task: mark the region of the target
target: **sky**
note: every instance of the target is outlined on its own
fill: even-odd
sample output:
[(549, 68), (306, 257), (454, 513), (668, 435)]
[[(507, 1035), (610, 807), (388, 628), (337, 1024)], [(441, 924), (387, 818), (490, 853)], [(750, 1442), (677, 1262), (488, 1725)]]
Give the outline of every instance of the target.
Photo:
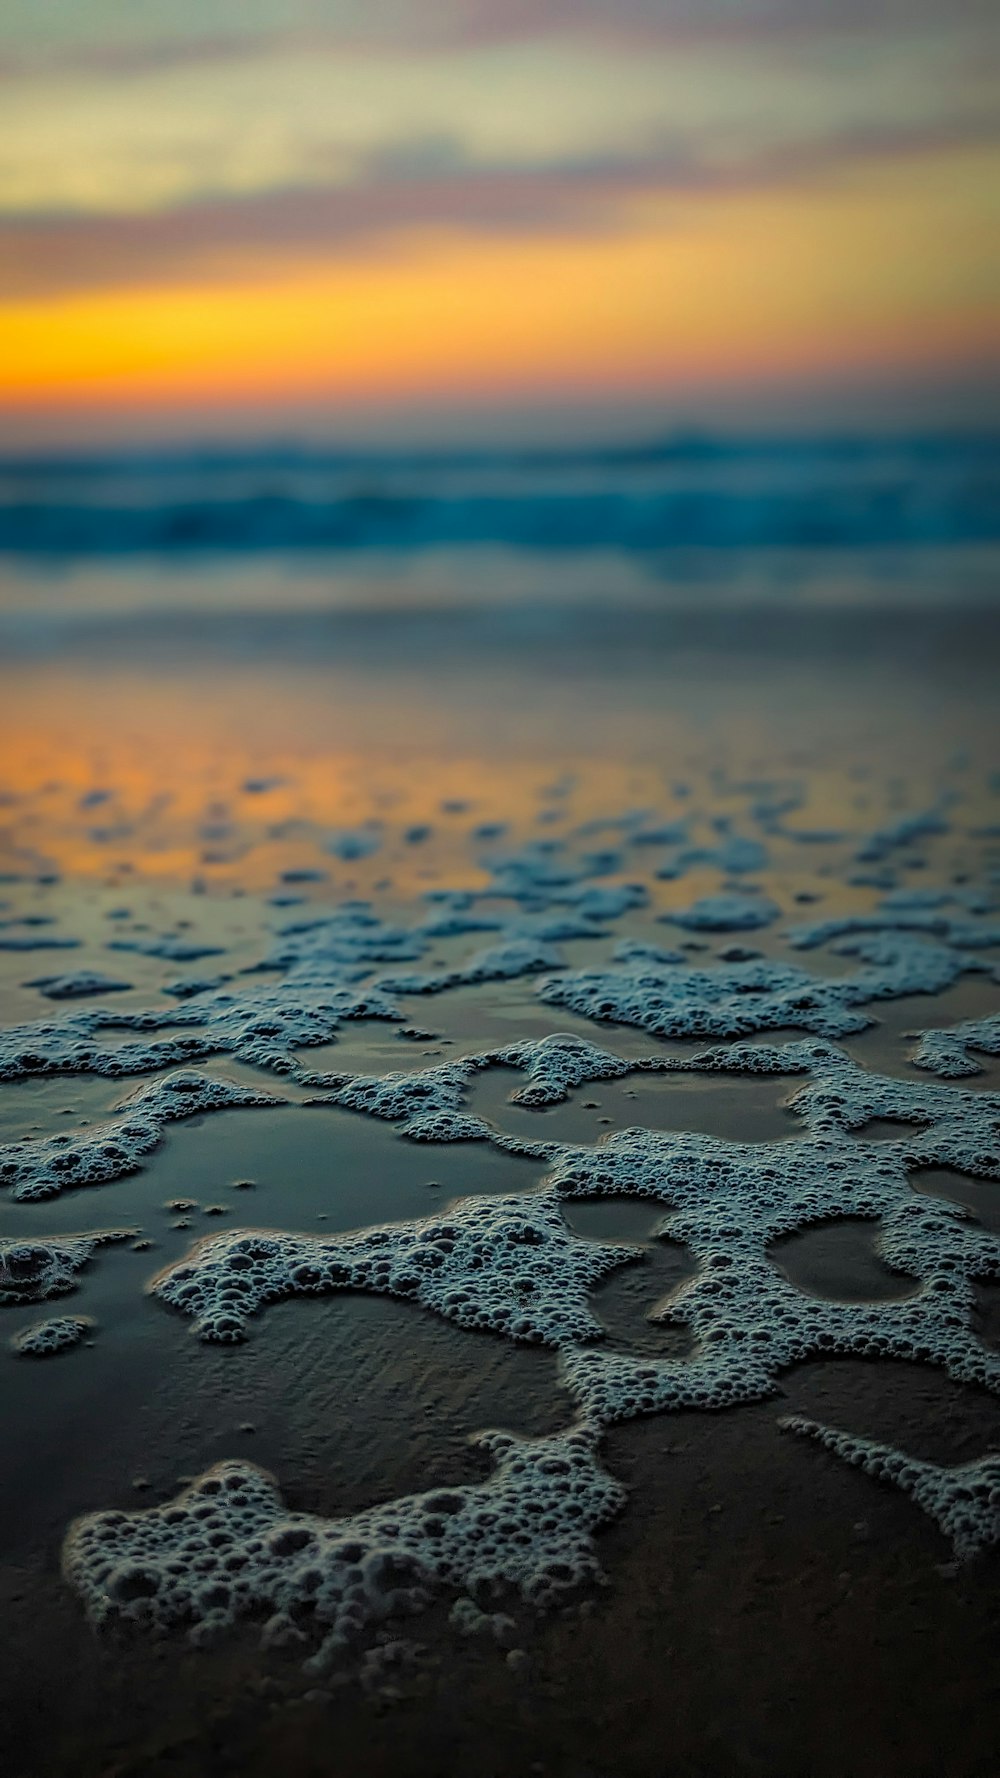
[(680, 423), (981, 424), (995, 399), (1000, 307), (1000, 32), (989, 0), (226, 0), (4, 0), (0, 13), (0, 446), (202, 436), (610, 433)]

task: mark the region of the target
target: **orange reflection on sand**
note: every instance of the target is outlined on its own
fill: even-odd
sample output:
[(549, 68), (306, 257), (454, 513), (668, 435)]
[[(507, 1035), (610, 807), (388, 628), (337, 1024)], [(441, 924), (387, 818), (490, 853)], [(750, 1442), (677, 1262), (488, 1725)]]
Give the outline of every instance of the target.
[[(408, 897), (440, 880), (472, 886), (487, 880), (470, 860), (468, 834), (477, 821), (530, 824), (540, 808), (539, 792), (559, 763), (537, 766), (531, 746), (491, 755), (473, 737), (457, 738), (442, 713), (435, 728), (427, 697), (413, 699), (405, 685), (358, 685), (349, 704), (346, 682), (277, 672), (177, 678), (51, 672), (6, 686), (0, 746), (5, 804), (0, 822), (0, 868), (114, 882), (134, 878), (265, 888), (289, 870), (325, 868), (336, 887), (362, 891), (391, 874), (393, 890)], [(620, 808), (624, 788), (633, 798), (659, 788), (659, 772), (592, 762), (573, 818)], [(326, 837), (379, 822), (398, 842), (368, 858), (343, 860), (323, 850)], [(418, 843), (400, 842), (407, 828), (434, 828), (433, 868)]]
[[(422, 672), (392, 673), (230, 666), (159, 674), (130, 669), (25, 668), (0, 687), (2, 783), (0, 870), (110, 883), (138, 880), (253, 890), (273, 889), (287, 871), (318, 871), (336, 894), (384, 893), (404, 901), (434, 886), (483, 886), (475, 829), (481, 823), (507, 824), (515, 843), (556, 837), (568, 827), (645, 808), (661, 819), (684, 815), (693, 807), (674, 792), (678, 780), (698, 781), (723, 756), (738, 778), (773, 763), (775, 739), (770, 708), (741, 713), (724, 681), (719, 706), (696, 683), (686, 709), (681, 683), (629, 681), (618, 697), (611, 682), (574, 688), (569, 703), (560, 703), (557, 683), (526, 693), (522, 674), (482, 676), (471, 684)], [(836, 754), (810, 764), (808, 826), (854, 827), (851, 785)], [(341, 832), (367, 827), (380, 841), (369, 857), (343, 858), (329, 848)], [(663, 906), (686, 900), (712, 883), (698, 871), (657, 891)], [(595, 848), (616, 844), (614, 828), (593, 835)], [(711, 756), (705, 756), (705, 718), (716, 721)], [(727, 808), (725, 787), (714, 782), (713, 807)], [(434, 844), (424, 847), (410, 830), (432, 828)], [(732, 812), (746, 817), (746, 796), (733, 793)]]

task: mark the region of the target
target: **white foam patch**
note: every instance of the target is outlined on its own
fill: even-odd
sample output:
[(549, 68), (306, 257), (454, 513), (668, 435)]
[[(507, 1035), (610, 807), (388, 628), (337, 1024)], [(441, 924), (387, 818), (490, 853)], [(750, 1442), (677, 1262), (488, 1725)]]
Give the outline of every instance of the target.
[(378, 826), (374, 825), (352, 829), (341, 829), (329, 835), (325, 842), (325, 850), (345, 863), (364, 859), (377, 853), (382, 845), (382, 836)]
[(398, 1071), (376, 1076), (297, 1070), (296, 1080), (304, 1086), (326, 1089), (329, 1101), (400, 1125), (400, 1133), (411, 1138), (440, 1141), (499, 1137), (485, 1120), (462, 1115), (468, 1090), (476, 1076), (497, 1065), (524, 1071), (528, 1082), (509, 1095), (512, 1103), (537, 1107), (563, 1102), (580, 1084), (621, 1077), (637, 1071), (656, 1072), (676, 1066), (672, 1059), (654, 1057), (626, 1060), (571, 1033), (559, 1033), (414, 1071)]
[[(941, 1365), (952, 1378), (1000, 1391), (1000, 1358), (974, 1334), (974, 1280), (1000, 1276), (1000, 1242), (952, 1205), (912, 1192), (903, 1156), (888, 1145), (851, 1143), (832, 1135), (760, 1145), (730, 1143), (708, 1136), (637, 1129), (616, 1133), (594, 1149), (564, 1149), (549, 1181), (561, 1196), (639, 1195), (673, 1206), (658, 1232), (688, 1247), (699, 1268), (650, 1319), (685, 1326), (695, 1338), (691, 1358), (650, 1360), (586, 1350), (563, 1354), (566, 1385), (589, 1418), (600, 1425), (648, 1412), (687, 1407), (714, 1409), (769, 1395), (784, 1368), (811, 1357), (836, 1353), (906, 1358)], [(878, 1219), (877, 1249), (887, 1266), (914, 1278), (914, 1294), (902, 1299), (872, 1303), (844, 1303), (807, 1296), (783, 1275), (769, 1250), (779, 1238), (813, 1224), (848, 1216)]]
[(919, 1042), (913, 1054), (914, 1064), (944, 1078), (958, 1078), (982, 1072), (982, 1066), (974, 1058), (975, 1054), (994, 1056), (1000, 1055), (1000, 1015), (994, 1014), (977, 1020), (966, 1020), (949, 1027), (941, 1027), (918, 1032)]
[(852, 950), (873, 967), (835, 978), (813, 976), (793, 965), (762, 959), (692, 970), (652, 946), (628, 942), (618, 946), (612, 969), (574, 972), (543, 982), (538, 991), (542, 1000), (592, 1019), (636, 1026), (660, 1037), (738, 1037), (781, 1028), (801, 1029), (831, 1038), (861, 1031), (873, 1021), (859, 1009), (874, 1001), (911, 994), (939, 992), (966, 970), (982, 967), (952, 950), (901, 935), (848, 941)]
[(161, 992), (169, 994), (179, 999), (186, 999), (211, 992), (223, 986), (233, 978), (227, 972), (211, 976), (193, 975), (177, 978), (173, 981), (163, 985)]
[(622, 1077), (636, 1071), (656, 1071), (665, 1065), (665, 1059), (653, 1058), (626, 1060), (573, 1034), (555, 1033), (538, 1040), (508, 1046), (489, 1055), (488, 1062), (520, 1069), (527, 1075), (527, 1083), (509, 1096), (513, 1103), (533, 1107), (547, 1106), (565, 1101), (574, 1089), (582, 1084)]
[(133, 953), (174, 962), (193, 962), (209, 956), (221, 955), (225, 947), (177, 934), (170, 933), (150, 936), (118, 938), (108, 941), (108, 949), (117, 952)]
[(858, 860), (877, 863), (893, 853), (911, 846), (916, 842), (948, 832), (950, 824), (943, 813), (950, 799), (944, 797), (939, 803), (925, 810), (901, 816), (877, 829), (864, 840), (856, 854)]
[(599, 1244), (576, 1236), (567, 1228), (556, 1201), (548, 1195), (528, 1194), (508, 1197), (479, 1197), (460, 1201), (441, 1216), (383, 1225), (327, 1239), (278, 1231), (234, 1231), (204, 1239), (181, 1262), (162, 1271), (149, 1286), (154, 1296), (194, 1319), (194, 1332), (206, 1340), (231, 1341), (245, 1338), (250, 1318), (267, 1303), (297, 1294), (324, 1294), (338, 1290), (369, 1291), (416, 1302), (466, 1328), (492, 1331), (513, 1339), (557, 1345), (600, 1337), (604, 1331), (586, 1302), (589, 1288), (615, 1267), (642, 1256), (641, 1247)]
[[(546, 865), (557, 881), (547, 887), (532, 865), (534, 894), (570, 898), (573, 912), (522, 913), (499, 924), (497, 941), (447, 969), (398, 972), (399, 962), (421, 960), (443, 925), (457, 931), (498, 923), (471, 917), (460, 905), (480, 892), (448, 893), (422, 927), (391, 926), (358, 902), (294, 922), (279, 935), (261, 968), (284, 972), (279, 982), (244, 976), (237, 985), (194, 982), (180, 1005), (137, 1011), (98, 1006), (0, 1031), (0, 1080), (82, 1070), (115, 1076), (157, 1071), (224, 1053), (284, 1076), (296, 1070), (298, 1050), (332, 1043), (345, 1020), (362, 1018), (399, 1019), (397, 997), (562, 970), (564, 940), (598, 935), (601, 922), (636, 903), (637, 885), (586, 886), (574, 873), (593, 868), (589, 865)], [(543, 983), (541, 998), (589, 1017), (637, 1025), (661, 1036), (735, 1037), (788, 1025), (832, 1037), (862, 1030), (871, 1019), (857, 1009), (882, 999), (941, 990), (967, 971), (989, 968), (956, 943), (929, 943), (926, 935), (900, 931), (841, 931), (840, 947), (868, 966), (839, 979), (812, 976), (791, 965), (756, 958), (693, 971), (682, 957), (633, 942), (620, 947), (613, 968), (571, 973)], [(723, 918), (758, 922), (772, 905), (756, 895), (707, 897), (680, 917), (711, 925)], [(963, 929), (955, 933), (964, 945), (974, 942)], [(985, 942), (986, 929), (976, 929), (975, 943)], [(397, 966), (391, 973), (375, 974), (386, 963)]]
[(308, 1665), (315, 1672), (385, 1620), (419, 1612), (437, 1596), (455, 1593), (487, 1600), (511, 1589), (536, 1608), (548, 1608), (602, 1576), (591, 1543), (594, 1531), (622, 1509), (625, 1491), (599, 1467), (593, 1436), (583, 1428), (532, 1441), (497, 1431), (478, 1435), (496, 1468), (486, 1481), (409, 1496), (335, 1520), (289, 1511), (272, 1476), (249, 1463), (219, 1463), (168, 1505), (143, 1511), (97, 1513), (74, 1523), (63, 1547), (63, 1573), (84, 1599), (93, 1624), (118, 1622), (162, 1630), (183, 1623), (199, 1642), (247, 1617), (265, 1615), (264, 1643), (320, 1642)]
[(134, 1238), (137, 1232), (134, 1228), (95, 1231), (84, 1234), (34, 1239), (0, 1239), (0, 1305), (33, 1304), (70, 1292), (77, 1286), (78, 1275), (102, 1246)]
[(327, 913), (310, 914), (285, 925), (264, 960), (265, 966), (295, 973), (308, 971), (312, 978), (342, 985), (367, 975), (376, 964), (419, 960), (427, 949), (428, 935), (419, 927), (411, 928), (385, 923), (363, 902), (347, 902)]
[(780, 910), (776, 904), (762, 895), (724, 893), (702, 897), (687, 907), (669, 911), (659, 917), (663, 922), (698, 932), (723, 932), (761, 929), (770, 925), (779, 916)]
[(884, 909), (873, 913), (838, 916), (792, 928), (787, 934), (788, 942), (798, 949), (812, 949), (839, 939), (873, 933), (911, 933), (922, 934), (961, 949), (980, 949), (1000, 945), (1000, 926), (991, 926), (930, 911), (900, 911)]
[(483, 867), (492, 879), (485, 896), (509, 899), (529, 908), (568, 907), (592, 922), (613, 919), (630, 910), (647, 905), (648, 891), (642, 883), (595, 885), (591, 879), (617, 874), (623, 859), (616, 848), (574, 857), (567, 852), (564, 841), (552, 839), (528, 844), (518, 852), (483, 860)]
[(337, 1104), (399, 1125), (399, 1133), (412, 1140), (440, 1142), (490, 1138), (493, 1132), (485, 1121), (463, 1114), (461, 1109), (469, 1083), (477, 1071), (488, 1064), (488, 1058), (474, 1057), (422, 1070), (391, 1072), (381, 1077), (298, 1071), (296, 1077), (302, 1085), (325, 1088), (320, 1102)]
[[(515, 929), (497, 943), (476, 953), (464, 963), (443, 971), (415, 972), (387, 977), (380, 984), (388, 994), (434, 994), (451, 988), (507, 980), (563, 967), (565, 959), (557, 943), (548, 938)], [(583, 936), (577, 931), (561, 929), (559, 938)]]
[(13, 952), (30, 952), (42, 950), (55, 950), (74, 949), (79, 947), (80, 941), (74, 937), (57, 935), (33, 929), (20, 932), (0, 929), (0, 951)]
[[(345, 1020), (364, 1018), (396, 1020), (401, 1014), (377, 985), (358, 987), (382, 963), (420, 957), (430, 941), (425, 932), (387, 926), (363, 904), (347, 903), (330, 915), (306, 920), (285, 929), (259, 967), (286, 972), (280, 981), (244, 978), (238, 986), (224, 985), (191, 995), (183, 1005), (139, 1011), (98, 1007), (68, 1014), (58, 1021), (36, 1021), (0, 1031), (0, 1079), (17, 1079), (45, 1073), (83, 1071), (116, 1076), (148, 1072), (228, 1053), (246, 1063), (287, 1075), (295, 1066), (295, 1050), (330, 1043)], [(135, 1042), (102, 1043), (103, 1032), (138, 1034)]]
[(803, 1417), (789, 1416), (780, 1422), (785, 1429), (814, 1439), (838, 1457), (876, 1479), (894, 1485), (912, 1497), (920, 1507), (934, 1519), (951, 1543), (958, 1559), (965, 1562), (1000, 1541), (1000, 1453), (990, 1453), (977, 1460), (957, 1466), (944, 1466), (923, 1462), (890, 1445), (852, 1435)]
[(52, 976), (37, 977), (23, 984), (36, 989), (47, 998), (56, 1000), (86, 998), (100, 994), (126, 991), (133, 985), (123, 980), (95, 970), (82, 969), (78, 971)]
[[(137, 1012), (102, 1008), (67, 1014), (61, 1021), (37, 1021), (0, 1030), (0, 1080), (63, 1072), (89, 1072), (116, 1077), (152, 1072), (227, 1053), (244, 1062), (286, 1075), (295, 1068), (295, 1050), (330, 1043), (345, 1020), (362, 1018), (399, 1019), (398, 1009), (377, 991), (324, 985), (296, 979), (205, 994), (181, 1006)], [(101, 1044), (103, 1031), (149, 1033), (169, 1031), (177, 1034), (127, 1043)]]
[(82, 1130), (0, 1144), (0, 1184), (9, 1185), (11, 1198), (22, 1201), (47, 1198), (71, 1188), (107, 1183), (138, 1171), (145, 1157), (159, 1146), (167, 1123), (217, 1110), (286, 1103), (278, 1095), (230, 1083), (186, 1069), (139, 1088), (120, 1104), (109, 1118)]
[[(480, 1140), (545, 1161), (553, 1171), (541, 1193), (464, 1199), (433, 1217), (325, 1237), (246, 1229), (209, 1236), (151, 1282), (153, 1296), (190, 1317), (203, 1339), (238, 1340), (271, 1300), (353, 1289), (407, 1299), (464, 1327), (553, 1346), (583, 1421), (570, 1433), (538, 1442), (488, 1435), (498, 1469), (491, 1481), (396, 1502), (334, 1522), (288, 1512), (270, 1478), (248, 1464), (223, 1464), (166, 1507), (85, 1519), (68, 1536), (65, 1568), (97, 1621), (192, 1625), (200, 1639), (246, 1615), (268, 1614), (267, 1641), (315, 1635), (322, 1660), (381, 1620), (453, 1591), (455, 1629), (507, 1641), (515, 1627), (482, 1596), (507, 1585), (544, 1604), (596, 1571), (590, 1535), (622, 1498), (595, 1462), (596, 1439), (611, 1421), (676, 1407), (719, 1408), (772, 1394), (789, 1364), (841, 1352), (936, 1364), (957, 1380), (1000, 1390), (1000, 1357), (976, 1337), (976, 1283), (1000, 1276), (1000, 1244), (960, 1207), (913, 1191), (911, 1171), (935, 1165), (1000, 1180), (1000, 1096), (866, 1073), (830, 1041), (866, 1028), (878, 1001), (942, 991), (968, 972), (993, 973), (995, 890), (960, 887), (973, 860), (955, 852), (953, 886), (896, 890), (870, 914), (836, 915), (792, 930), (801, 951), (825, 945), (856, 964), (831, 977), (732, 947), (701, 969), (685, 956), (629, 941), (596, 970), (565, 970), (567, 942), (605, 937), (609, 923), (650, 903), (646, 884), (620, 880), (640, 845), (662, 847), (660, 877), (719, 872), (718, 890), (660, 918), (693, 932), (749, 931), (772, 923), (779, 909), (748, 881), (780, 846), (849, 837), (785, 823), (806, 802), (800, 782), (737, 782), (716, 773), (711, 795), (745, 800), (740, 816), (704, 808), (666, 825), (641, 808), (575, 829), (573, 844), (552, 837), (499, 853), (499, 829), (478, 820), (479, 887), (429, 891), (409, 925), (383, 919), (364, 901), (311, 909), (297, 893), (273, 897), (281, 924), (256, 970), (180, 975), (150, 1011), (88, 1004), (0, 1033), (0, 1079), (83, 1070), (112, 1077), (184, 1069), (138, 1090), (98, 1124), (0, 1149), (0, 1173), (16, 1197), (33, 1198), (134, 1171), (175, 1117), (229, 1105), (285, 1102), (190, 1072), (206, 1056), (226, 1055), (389, 1124), (410, 1141)], [(530, 1108), (564, 1103), (584, 1083), (649, 1071), (796, 1077), (789, 1140), (754, 1145), (671, 1131), (625, 1130), (593, 1148), (521, 1140), (469, 1113), (468, 1092), (486, 1069), (516, 1069), (511, 1101)], [(401, 997), (541, 975), (540, 999), (593, 1020), (636, 1026), (658, 1037), (721, 1040), (698, 1055), (627, 1059), (567, 1032), (387, 1076), (310, 1072), (304, 1050), (332, 1043), (347, 1019), (408, 1020)], [(621, 1194), (661, 1204), (660, 1234), (685, 1245), (697, 1268), (649, 1317), (687, 1330), (691, 1355), (658, 1358), (606, 1344), (589, 1296), (596, 1282), (647, 1249), (586, 1241), (565, 1224), (560, 1199)], [(867, 1217), (894, 1296), (858, 1303), (808, 1295), (782, 1270), (783, 1237), (847, 1217)], [(0, 1303), (39, 1303), (70, 1289), (99, 1244), (134, 1231), (0, 1243)], [(949, 1472), (802, 1422), (853, 1463), (889, 1466), (950, 1514), (954, 1478), (961, 1536), (979, 1542), (980, 1464)], [(912, 848), (947, 829), (945, 799), (854, 840), (857, 880), (886, 889), (920, 860)], [(977, 1055), (1000, 1055), (1000, 1018), (920, 1033), (915, 1061), (945, 1078), (978, 1071)], [(182, 927), (125, 933), (112, 947), (189, 960), (216, 952)], [(80, 1000), (128, 985), (86, 969), (37, 978), (52, 999)], [(389, 830), (374, 822), (313, 837), (346, 863), (370, 855)], [(0, 941), (18, 949), (75, 944), (38, 916), (0, 923)], [(808, 1034), (793, 1043), (747, 1041), (783, 1027)], [(43, 1330), (86, 1323), (67, 1316), (22, 1332), (44, 1342)], [(287, 883), (321, 881), (325, 871), (288, 870)], [(868, 1140), (871, 1120), (890, 1120), (889, 1140)]]
[(16, 1334), (10, 1342), (16, 1356), (35, 1358), (52, 1356), (78, 1345), (88, 1336), (95, 1324), (89, 1317), (66, 1317), (54, 1318), (36, 1323)]
[(803, 1118), (813, 1132), (824, 1133), (863, 1131), (871, 1120), (889, 1120), (901, 1124), (898, 1141), (879, 1143), (879, 1149), (897, 1155), (907, 1167), (948, 1167), (974, 1177), (1000, 1180), (1000, 1095), (966, 1092), (925, 1082), (902, 1080), (870, 1073), (841, 1052), (832, 1048), (812, 1060), (812, 1079), (795, 1091), (787, 1107)]
[[(805, 1039), (778, 1044), (729, 1042), (688, 1056), (653, 1057), (652, 1064), (658, 1071), (786, 1075), (810, 1073), (830, 1056), (844, 1054), (827, 1042)], [(650, 1067), (650, 1060), (634, 1064), (637, 1069)]]

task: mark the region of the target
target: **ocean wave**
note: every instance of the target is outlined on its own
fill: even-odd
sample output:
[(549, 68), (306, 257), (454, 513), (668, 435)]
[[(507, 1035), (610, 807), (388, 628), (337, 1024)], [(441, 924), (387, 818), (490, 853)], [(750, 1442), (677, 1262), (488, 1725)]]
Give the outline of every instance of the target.
[(890, 440), (679, 441), (658, 446), (579, 451), (360, 455), (284, 448), (10, 462), (0, 466), (0, 551), (23, 556), (86, 557), (312, 550), (412, 552), (484, 545), (542, 552), (616, 550), (642, 555), (678, 549), (822, 549), (967, 544), (1000, 539), (1000, 444), (986, 437)]

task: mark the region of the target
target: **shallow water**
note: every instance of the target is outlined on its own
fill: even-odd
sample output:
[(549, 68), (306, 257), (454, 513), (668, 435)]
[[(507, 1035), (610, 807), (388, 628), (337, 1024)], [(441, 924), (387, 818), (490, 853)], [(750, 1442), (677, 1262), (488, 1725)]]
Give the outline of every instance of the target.
[[(65, 1134), (78, 1151), (131, 1093), (183, 1069), (286, 1101), (165, 1116), (129, 1171), (107, 1155), (89, 1184), (0, 1198), (0, 1242), (127, 1228), (137, 1236), (96, 1250), (65, 1297), (0, 1305), (5, 1340), (50, 1315), (93, 1318), (80, 1345), (44, 1360), (0, 1356), (2, 1583), (12, 1647), (0, 1684), (12, 1774), (326, 1770), (399, 1774), (564, 1772), (571, 1778), (660, 1771), (665, 1747), (692, 1773), (985, 1773), (990, 1734), (977, 1703), (993, 1619), (1000, 1511), (983, 1519), (980, 1552), (959, 1564), (942, 1527), (908, 1495), (778, 1427), (790, 1410), (944, 1468), (979, 1462), (998, 1440), (999, 1046), (968, 1050), (954, 1078), (914, 1066), (915, 1037), (996, 1014), (1000, 926), (1000, 782), (994, 773), (996, 637), (988, 618), (894, 622), (823, 613), (815, 622), (660, 624), (539, 624), (328, 628), (264, 659), (256, 629), (196, 657), (178, 627), (61, 633), (36, 634), (3, 674), (2, 938), (4, 1144)], [(448, 1619), (461, 1582), (437, 1585), (422, 1616), (375, 1612), (329, 1672), (302, 1672), (315, 1643), (261, 1647), (256, 1608), (195, 1650), (172, 1619), (159, 1639), (127, 1611), (95, 1628), (103, 1594), (59, 1575), (62, 1540), (78, 1515), (159, 1508), (215, 1463), (236, 1459), (274, 1472), (289, 1510), (335, 1520), (424, 1490), (484, 1483), (491, 1469), (470, 1435), (495, 1425), (528, 1440), (561, 1433), (581, 1415), (595, 1427), (597, 1462), (630, 1490), (625, 1510), (587, 1535), (608, 1585), (584, 1573), (544, 1610), (514, 1564), (499, 1597), (524, 1660)], [(446, 1224), (477, 1198), (509, 1220), (516, 1198), (553, 1204), (570, 1244), (546, 1285), (536, 1245), (519, 1283), (498, 1269), (496, 1291), (539, 1298), (533, 1344), (430, 1299), (375, 1293), (372, 1279), (312, 1296), (287, 1283), (248, 1313), (240, 1343), (211, 1344), (150, 1285), (214, 1254), (193, 1244), (258, 1229), (330, 1242), (377, 1225)], [(758, 1261), (798, 1313), (817, 1303), (841, 1317), (755, 1389), (743, 1357), (774, 1311), (766, 1292), (738, 1303), (723, 1362), (733, 1394), (723, 1412), (664, 1397), (649, 1411), (634, 1372), (614, 1371), (615, 1412), (602, 1418), (569, 1374), (581, 1352), (680, 1378), (711, 1346), (696, 1295), (717, 1248), (737, 1275)], [(507, 1054), (562, 1033), (634, 1071), (560, 1082), (547, 1049)], [(420, 1101), (336, 1103), (366, 1081), (471, 1063)], [(717, 931), (670, 918), (721, 893), (776, 905), (772, 921)], [(917, 1333), (859, 1357), (857, 1316), (911, 1305)], [(573, 1263), (608, 1247), (613, 1268), (585, 1286), (591, 1333), (567, 1335)], [(929, 1230), (907, 1233), (909, 1208), (937, 1197), (969, 1211), (968, 1235)], [(858, 1119), (819, 1128), (795, 1097), (839, 1082)], [(88, 970), (121, 980), (121, 991), (52, 998), (33, 982)], [(929, 1279), (950, 1276), (964, 1358), (937, 1327)], [(793, 929), (837, 915), (856, 922), (844, 938), (800, 949)], [(414, 1641), (420, 1650), (398, 1670), (367, 1657)], [(658, 947), (676, 962), (630, 963), (627, 944)], [(780, 988), (782, 966), (806, 972), (805, 998)], [(669, 1034), (651, 1027), (651, 995), (673, 1008)], [(816, 1211), (794, 1198), (807, 1177), (828, 1195)], [(486, 1243), (485, 1274), (504, 1246), (502, 1219)], [(772, 1161), (786, 1223), (760, 1182)], [(734, 1226), (705, 1222), (721, 1189)], [(614, 1147), (622, 1130), (652, 1132), (646, 1147)], [(722, 1053), (711, 1072), (689, 1067), (713, 1043)], [(572, 994), (593, 972), (619, 988)], [(653, 975), (626, 1007), (622, 980)], [(136, 1044), (196, 1045), (138, 1058)], [(828, 1053), (806, 1064), (792, 1052), (805, 1041)], [(914, 932), (913, 912), (954, 924)], [(782, 1045), (773, 1073), (750, 1070)]]

